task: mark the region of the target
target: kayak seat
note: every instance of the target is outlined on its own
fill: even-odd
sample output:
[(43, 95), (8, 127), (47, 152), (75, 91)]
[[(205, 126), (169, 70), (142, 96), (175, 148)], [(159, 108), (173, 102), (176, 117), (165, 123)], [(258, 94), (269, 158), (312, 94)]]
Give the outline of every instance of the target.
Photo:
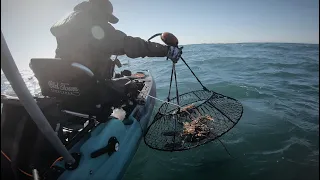
[(59, 100), (59, 105), (62, 109), (99, 117), (108, 117), (111, 113), (111, 108), (118, 99), (119, 102), (120, 95), (112, 88), (108, 88), (107, 84), (98, 80), (90, 69), (78, 63), (73, 63), (69, 61), (63, 60), (56, 58), (54, 59), (36, 58), (30, 60), (30, 66), (39, 82), (42, 95), (46, 97), (54, 98)]

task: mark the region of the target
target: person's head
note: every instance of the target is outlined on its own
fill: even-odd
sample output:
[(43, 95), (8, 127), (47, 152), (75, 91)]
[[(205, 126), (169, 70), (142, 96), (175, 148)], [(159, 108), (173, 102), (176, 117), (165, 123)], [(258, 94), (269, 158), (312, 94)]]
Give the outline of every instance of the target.
[(108, 21), (113, 24), (116, 24), (119, 20), (118, 18), (113, 15), (113, 7), (112, 3), (108, 0), (89, 0), (89, 2), (95, 5), (100, 8), (101, 8), (101, 10), (108, 14), (109, 18), (108, 16)]

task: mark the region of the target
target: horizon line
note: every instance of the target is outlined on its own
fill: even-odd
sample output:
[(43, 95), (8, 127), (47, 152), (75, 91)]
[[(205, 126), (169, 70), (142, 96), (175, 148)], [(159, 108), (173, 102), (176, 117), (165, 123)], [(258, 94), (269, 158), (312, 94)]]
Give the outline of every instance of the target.
[(214, 42), (210, 43), (200, 43), (180, 44), (183, 45), (196, 45), (211, 44), (268, 44), (266, 43), (273, 44), (298, 44), (313, 45), (319, 45), (319, 43), (312, 43), (296, 42), (228, 42), (224, 43), (220, 42)]

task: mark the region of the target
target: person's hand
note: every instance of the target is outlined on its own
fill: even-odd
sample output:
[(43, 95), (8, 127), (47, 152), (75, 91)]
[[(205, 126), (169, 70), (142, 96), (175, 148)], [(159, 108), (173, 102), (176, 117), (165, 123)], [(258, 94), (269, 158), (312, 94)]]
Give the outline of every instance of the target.
[(182, 52), (182, 48), (181, 48), (170, 46), (168, 52), (167, 57), (173, 61), (175, 63), (177, 63), (181, 56)]

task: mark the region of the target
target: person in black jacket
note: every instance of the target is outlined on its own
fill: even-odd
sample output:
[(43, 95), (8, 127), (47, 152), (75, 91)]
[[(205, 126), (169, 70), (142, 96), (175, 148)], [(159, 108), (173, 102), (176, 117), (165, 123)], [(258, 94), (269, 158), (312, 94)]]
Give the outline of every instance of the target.
[(110, 23), (114, 24), (118, 22), (118, 18), (113, 15), (113, 6), (109, 0), (89, 0), (76, 5), (73, 12), (65, 18), (59, 21), (51, 27), (51, 33), (56, 37), (57, 41), (56, 58), (60, 58), (62, 59), (80, 63), (91, 69), (94, 73), (104, 77), (109, 78), (113, 72), (110, 72), (111, 67), (111, 63), (110, 59), (111, 55), (126, 55), (131, 58), (146, 57), (167, 57), (176, 61), (180, 58), (181, 50), (177, 47), (171, 47), (152, 42), (148, 42), (138, 37), (134, 37), (128, 36), (123, 32), (115, 29)]

